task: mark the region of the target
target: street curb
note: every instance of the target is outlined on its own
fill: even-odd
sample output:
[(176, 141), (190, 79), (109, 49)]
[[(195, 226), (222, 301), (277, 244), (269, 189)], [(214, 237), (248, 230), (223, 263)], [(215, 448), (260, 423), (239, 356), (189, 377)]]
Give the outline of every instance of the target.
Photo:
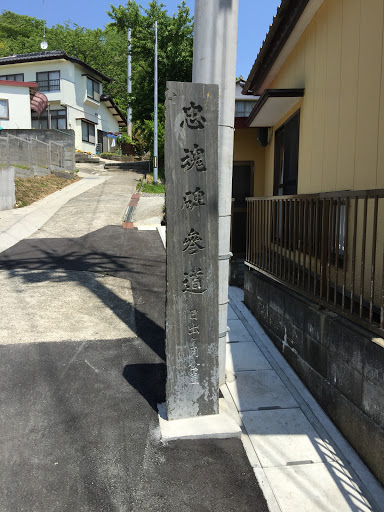
[(133, 221), (135, 211), (137, 206), (140, 199), (141, 194), (139, 193), (134, 193), (131, 197), (131, 198), (124, 216), (123, 226), (122, 224), (123, 229), (135, 229)]

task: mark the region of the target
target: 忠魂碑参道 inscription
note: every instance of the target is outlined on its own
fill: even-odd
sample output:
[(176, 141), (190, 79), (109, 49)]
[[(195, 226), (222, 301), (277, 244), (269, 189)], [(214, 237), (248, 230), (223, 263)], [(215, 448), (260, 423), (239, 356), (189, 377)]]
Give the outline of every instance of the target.
[(218, 209), (218, 85), (167, 82), (166, 102), (165, 155), (167, 230), (167, 308), (166, 331), (167, 372), (167, 413), (170, 420), (218, 413)]

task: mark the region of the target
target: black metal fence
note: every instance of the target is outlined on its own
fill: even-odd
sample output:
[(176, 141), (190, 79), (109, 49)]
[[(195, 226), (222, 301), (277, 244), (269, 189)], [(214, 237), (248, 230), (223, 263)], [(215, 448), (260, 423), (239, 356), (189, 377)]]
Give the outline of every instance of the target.
[(283, 284), (292, 288), (322, 305), (345, 316), (383, 336), (384, 328), (384, 190), (348, 191), (306, 195), (247, 198), (247, 232), (246, 265), (268, 275)]

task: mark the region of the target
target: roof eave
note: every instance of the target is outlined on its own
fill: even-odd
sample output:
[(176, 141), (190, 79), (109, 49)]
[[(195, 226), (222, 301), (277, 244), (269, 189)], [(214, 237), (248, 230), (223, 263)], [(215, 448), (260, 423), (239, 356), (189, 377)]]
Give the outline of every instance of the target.
[(250, 73), (244, 85), (242, 94), (252, 94), (257, 95), (260, 87), (276, 59), (284, 46), (302, 14), (309, 1), (310, 0), (283, 0), (279, 8), (264, 42), (261, 48)]
[(115, 103), (111, 96), (106, 94), (102, 94), (100, 99), (103, 103), (103, 101), (108, 101), (113, 109), (114, 109), (121, 119), (122, 120), (117, 122), (126, 126), (127, 126), (127, 120), (120, 110), (118, 106)]
[(2, 62), (0, 60), (0, 65), (9, 65), (23, 63), (29, 63), (45, 61), (52, 60), (66, 60), (79, 65), (98, 76), (104, 81), (108, 83), (112, 83), (112, 79), (97, 70), (80, 59), (70, 56), (64, 52), (56, 55), (42, 55), (39, 57), (32, 59), (27, 57), (7, 60)]

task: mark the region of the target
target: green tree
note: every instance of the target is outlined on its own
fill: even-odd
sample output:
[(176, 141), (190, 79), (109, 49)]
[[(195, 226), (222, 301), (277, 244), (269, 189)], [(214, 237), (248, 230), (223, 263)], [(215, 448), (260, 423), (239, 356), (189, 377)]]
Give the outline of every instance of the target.
[(148, 9), (144, 9), (134, 0), (128, 0), (127, 5), (115, 7), (111, 5), (111, 11), (107, 13), (115, 21), (111, 24), (120, 33), (127, 34), (127, 27), (131, 28), (132, 37), (130, 51), (132, 58), (132, 93), (127, 100), (132, 109), (132, 117), (135, 124), (134, 135), (138, 134), (140, 141), (144, 140), (147, 149), (152, 153), (154, 136), (154, 107), (153, 102), (154, 80), (154, 29), (155, 19), (158, 23), (158, 86), (159, 108), (158, 131), (159, 166), (160, 176), (163, 177), (164, 161), (164, 105), (166, 85), (166, 81), (191, 81), (192, 73), (193, 47), (193, 20), (184, 0), (180, 4), (176, 13), (169, 17), (165, 9), (165, 5), (154, 0), (149, 3)]
[(16, 14), (10, 11), (3, 11), (0, 17), (0, 57), (20, 53), (24, 53), (40, 51), (40, 44), (44, 28), (44, 21), (36, 18)]
[(148, 9), (144, 9), (133, 0), (129, 0), (125, 8), (121, 5), (117, 7), (111, 6), (111, 11), (107, 13), (115, 21), (111, 24), (121, 33), (127, 34), (127, 27), (131, 27), (132, 37), (131, 47), (132, 65), (132, 95), (127, 99), (132, 109), (133, 121), (141, 123), (152, 118), (153, 109), (154, 71), (154, 21), (158, 21), (158, 80), (159, 102), (163, 102), (165, 98), (166, 80), (185, 81), (191, 81), (193, 52), (193, 22), (188, 8), (183, 0), (178, 7), (178, 11), (171, 16), (168, 15), (164, 4), (159, 4), (154, 0), (149, 3)]

